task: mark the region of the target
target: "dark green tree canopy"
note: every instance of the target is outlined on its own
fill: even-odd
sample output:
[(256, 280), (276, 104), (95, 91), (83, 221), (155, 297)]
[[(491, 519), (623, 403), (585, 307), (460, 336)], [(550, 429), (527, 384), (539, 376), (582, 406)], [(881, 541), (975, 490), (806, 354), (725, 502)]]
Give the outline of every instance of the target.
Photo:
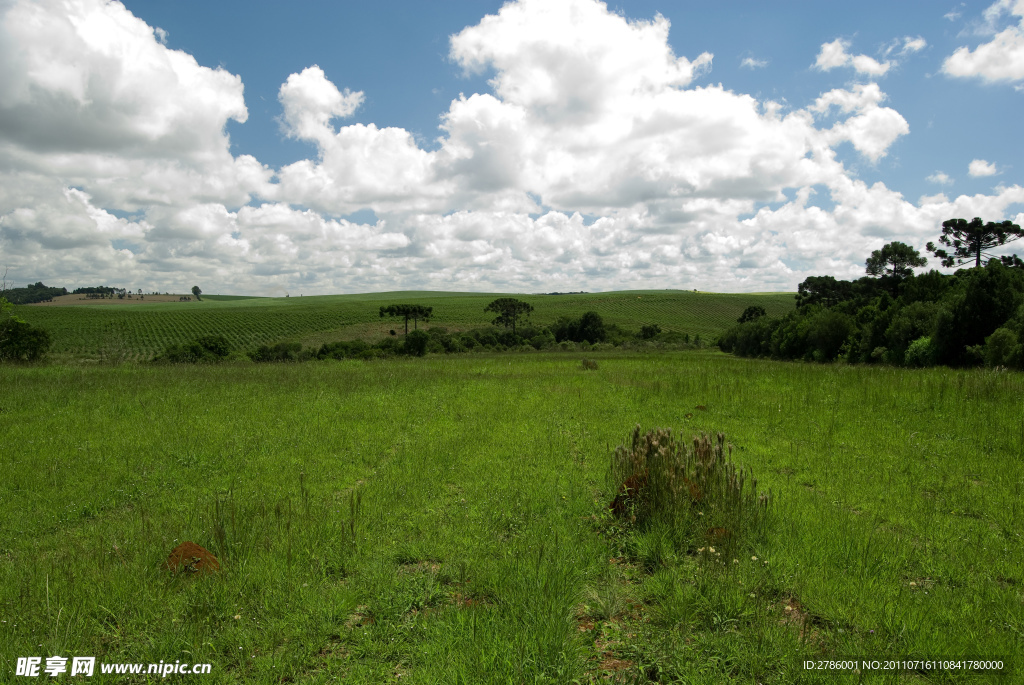
[(201, 300), (201, 296), (202, 292), (198, 285), (194, 285), (191, 290), (191, 291), (196, 298), (197, 300)]
[(1024, 269), (1024, 261), (1015, 254), (1007, 256), (1001, 256), (1000, 259), (1003, 265), (1010, 268)]
[(924, 267), (927, 262), (926, 258), (922, 257), (916, 249), (899, 241), (895, 241), (885, 245), (879, 250), (874, 250), (866, 261), (866, 272), (871, 276), (889, 276), (902, 280), (911, 275), (913, 267)]
[(853, 288), (851, 282), (838, 280), (831, 276), (810, 276), (798, 285), (798, 292), (796, 296), (798, 308), (815, 304), (820, 304), (826, 307), (832, 307), (853, 297)]
[(532, 305), (514, 298), (506, 298), (497, 299), (490, 303), (484, 310), (486, 312), (492, 312), (499, 315), (492, 321), (492, 325), (501, 325), (507, 328), (511, 327), (514, 335), (518, 322), (527, 318), (534, 309)]
[(385, 306), (380, 307), (380, 317), (382, 318), (386, 315), (393, 317), (397, 316), (404, 318), (405, 334), (408, 335), (408, 322), (410, 319), (414, 320), (414, 328), (418, 328), (418, 320), (422, 319), (427, 322), (432, 315), (432, 307), (427, 307), (422, 305), (400, 304)]
[(4, 297), (0, 295), (0, 346), (11, 336), (10, 331), (14, 328), (15, 324), (23, 324), (25, 322), (14, 314), (13, 309), (13, 305)]
[(759, 305), (751, 305), (746, 308), (737, 321), (739, 323), (743, 323), (754, 320), (767, 315), (765, 308)]
[(641, 338), (645, 340), (653, 339), (654, 338), (661, 334), (662, 330), (659, 324), (650, 324), (641, 326)]
[[(981, 218), (976, 217), (970, 223), (963, 219), (951, 219), (942, 223), (943, 234), (939, 239), (939, 243), (952, 249), (952, 253), (929, 242), (925, 248), (941, 259), (942, 266), (950, 268), (974, 261), (974, 267), (982, 266), (982, 257), (994, 258), (989, 249), (1024, 237), (1021, 227), (1007, 220), (1000, 223), (991, 222), (983, 223)], [(1012, 259), (1008, 265), (1013, 265)]]
[(407, 335), (404, 340), (403, 351), (408, 355), (421, 357), (425, 356), (430, 339), (427, 333), (415, 330), (412, 333)]
[(51, 340), (49, 334), (46, 330), (32, 326), (14, 315), (10, 305), (5, 298), (0, 297), (0, 361), (11, 360), (37, 361), (47, 352), (51, 344)]

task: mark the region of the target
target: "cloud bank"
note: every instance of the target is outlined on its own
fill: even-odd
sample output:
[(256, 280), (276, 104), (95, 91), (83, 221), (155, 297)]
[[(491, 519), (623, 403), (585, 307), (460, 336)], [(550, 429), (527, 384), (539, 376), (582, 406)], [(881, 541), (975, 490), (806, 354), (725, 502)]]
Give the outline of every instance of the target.
[(944, 61), (942, 69), (947, 75), (965, 78), (979, 78), (988, 82), (1014, 82), (1024, 80), (1024, 0), (999, 0), (985, 11), (985, 26), (994, 32), (992, 27), (1004, 14), (1020, 18), (1018, 22), (996, 33), (990, 41), (980, 45), (973, 51), (965, 46), (959, 48)]
[[(910, 127), (874, 81), (829, 91), (803, 109), (703, 83), (714, 62), (712, 54), (675, 55), (665, 17), (630, 21), (593, 0), (517, 0), (450, 37), (450, 58), (458, 70), (490, 74), (490, 92), (459, 95), (443, 114), (435, 147), (426, 151), (405, 129), (346, 123), (366, 97), (334, 82), (316, 64), (289, 76), (279, 91), (281, 134), (316, 146), (317, 156), (271, 170), (249, 155), (231, 155), (225, 125), (248, 119), (241, 78), (165, 46), (166, 34), (143, 23), (119, 3), (100, 0), (18, 0), (7, 5), (0, 19), (0, 258), (18, 277), (70, 285), (106, 283), (147, 290), (184, 289), (197, 282), (208, 292), (278, 293), (293, 289), (309, 294), (419, 288), (511, 292), (629, 288), (698, 288), (721, 291), (787, 290), (813, 274), (862, 275), (864, 255), (893, 239), (922, 245), (949, 216), (998, 216), (1024, 196), (1020, 186), (1000, 187), (995, 195), (922, 197), (915, 205), (881, 183), (866, 185), (837, 161), (836, 149), (848, 143), (868, 164), (883, 159)], [(816, 63), (821, 70), (848, 65), (866, 76), (883, 75), (894, 62), (847, 54), (848, 43), (825, 43)], [(905, 38), (899, 55), (921, 50), (924, 40)], [(378, 217), (370, 224), (345, 218), (368, 209)]]

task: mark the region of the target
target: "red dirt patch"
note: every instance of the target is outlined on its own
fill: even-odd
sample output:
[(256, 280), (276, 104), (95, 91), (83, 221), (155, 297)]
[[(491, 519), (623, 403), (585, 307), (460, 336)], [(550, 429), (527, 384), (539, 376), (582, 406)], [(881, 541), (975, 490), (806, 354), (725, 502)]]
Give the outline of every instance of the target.
[(213, 554), (201, 546), (191, 541), (185, 541), (172, 550), (163, 566), (173, 572), (185, 572), (192, 573), (220, 571), (220, 564)]
[(622, 483), (616, 496), (609, 507), (616, 516), (620, 518), (624, 517), (628, 512), (630, 500), (639, 500), (643, 495), (648, 483), (648, 473), (645, 469), (645, 471), (631, 475)]

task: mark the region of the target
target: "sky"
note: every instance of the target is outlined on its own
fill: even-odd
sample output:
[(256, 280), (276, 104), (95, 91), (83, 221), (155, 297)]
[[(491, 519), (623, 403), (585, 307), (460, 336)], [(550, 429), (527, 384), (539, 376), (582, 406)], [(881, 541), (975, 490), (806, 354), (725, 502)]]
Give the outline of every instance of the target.
[[(985, 2), (728, 2), (552, 0), (480, 0), (347, 2), (0, 0), (0, 264), (9, 285), (114, 286), (136, 290), (281, 296), (419, 290), (523, 293), (639, 289), (695, 289), (720, 292), (793, 291), (808, 275), (860, 278), (870, 252), (898, 239), (922, 250), (951, 218), (1024, 221), (1024, 0)], [(995, 252), (1024, 253), (1024, 241)]]

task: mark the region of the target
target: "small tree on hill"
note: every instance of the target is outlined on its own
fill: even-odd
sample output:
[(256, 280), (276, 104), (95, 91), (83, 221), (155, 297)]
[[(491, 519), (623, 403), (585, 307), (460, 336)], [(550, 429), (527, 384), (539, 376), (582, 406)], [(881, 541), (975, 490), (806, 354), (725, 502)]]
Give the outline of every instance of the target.
[(191, 291), (196, 298), (197, 300), (201, 300), (201, 296), (202, 292), (198, 285), (194, 285), (191, 290)]
[(898, 241), (894, 241), (885, 245), (879, 250), (874, 250), (866, 261), (866, 273), (871, 276), (888, 276), (901, 280), (911, 276), (913, 267), (924, 267), (928, 261), (913, 247)]
[[(943, 233), (939, 240), (942, 245), (952, 248), (952, 254), (930, 242), (926, 245), (926, 249), (940, 258), (944, 267), (950, 268), (974, 261), (977, 268), (981, 266), (982, 257), (995, 258), (987, 250), (1024, 237), (1024, 230), (1019, 226), (1007, 220), (1000, 223), (990, 222), (983, 224), (982, 219), (977, 217), (970, 222), (963, 219), (951, 219), (942, 223)], [(1007, 265), (1013, 265), (1012, 259)]]
[(532, 305), (514, 298), (506, 298), (497, 299), (491, 302), (484, 310), (486, 312), (493, 312), (499, 315), (492, 322), (493, 325), (501, 325), (507, 328), (511, 327), (514, 336), (516, 329), (516, 325), (521, 320), (525, 320), (534, 309)]
[(408, 322), (410, 319), (414, 320), (414, 329), (418, 329), (418, 320), (421, 319), (428, 321), (432, 315), (432, 307), (427, 307), (420, 305), (398, 304), (380, 307), (380, 318), (382, 318), (386, 315), (393, 317), (398, 316), (404, 318), (405, 334), (408, 335)]
[(653, 339), (662, 332), (660, 325), (656, 324), (649, 324), (641, 326), (641, 338), (646, 340)]

